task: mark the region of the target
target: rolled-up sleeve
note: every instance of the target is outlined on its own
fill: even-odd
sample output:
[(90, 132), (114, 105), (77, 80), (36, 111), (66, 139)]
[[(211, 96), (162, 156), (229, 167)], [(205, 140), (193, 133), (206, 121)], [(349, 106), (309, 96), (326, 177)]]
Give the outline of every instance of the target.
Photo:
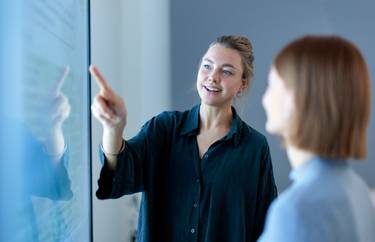
[(102, 149), (99, 149), (99, 156), (102, 166), (98, 183), (98, 188), (96, 195), (99, 199), (116, 198), (129, 194), (145, 191), (147, 187), (149, 174), (152, 169), (154, 163), (162, 157), (165, 141), (167, 139), (166, 130), (166, 119), (162, 113), (160, 115), (153, 118), (144, 125), (136, 136), (125, 142), (125, 148), (117, 157), (117, 164), (115, 170), (110, 169), (108, 166), (107, 160)]

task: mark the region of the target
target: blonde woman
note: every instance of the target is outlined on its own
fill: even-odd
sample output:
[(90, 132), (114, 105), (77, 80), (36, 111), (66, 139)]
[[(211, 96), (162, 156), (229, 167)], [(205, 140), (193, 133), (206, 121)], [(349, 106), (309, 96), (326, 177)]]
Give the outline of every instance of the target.
[(276, 193), (268, 144), (264, 136), (242, 121), (232, 106), (234, 98), (247, 90), (253, 75), (253, 57), (252, 46), (247, 38), (239, 36), (222, 36), (212, 43), (202, 58), (198, 72), (196, 84), (201, 103), (191, 109), (183, 112), (164, 112), (148, 121), (134, 138), (124, 141), (122, 135), (126, 122), (126, 110), (123, 102), (110, 87), (94, 66), (91, 70), (102, 89), (93, 102), (92, 111), (94, 115), (103, 125), (103, 137), (102, 158), (104, 164), (99, 181), (98, 198), (102, 199), (119, 197), (123, 195), (138, 192), (143, 192), (137, 241), (174, 242), (191, 241), (214, 242), (221, 241), (245, 242), (256, 241), (262, 231), (266, 212)]

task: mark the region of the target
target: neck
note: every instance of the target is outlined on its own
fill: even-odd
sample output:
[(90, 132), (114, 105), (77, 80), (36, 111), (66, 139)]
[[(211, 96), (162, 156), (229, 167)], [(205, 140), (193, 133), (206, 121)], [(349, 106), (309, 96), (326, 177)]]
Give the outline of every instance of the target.
[(292, 145), (287, 145), (286, 152), (287, 150), (287, 155), (289, 159), (291, 165), (293, 169), (295, 169), (303, 164), (314, 156), (313, 154), (305, 150), (300, 149)]
[(232, 113), (231, 106), (225, 107), (225, 108), (206, 105), (202, 103), (200, 107), (200, 129), (209, 130), (207, 129), (224, 128), (230, 128), (232, 119)]

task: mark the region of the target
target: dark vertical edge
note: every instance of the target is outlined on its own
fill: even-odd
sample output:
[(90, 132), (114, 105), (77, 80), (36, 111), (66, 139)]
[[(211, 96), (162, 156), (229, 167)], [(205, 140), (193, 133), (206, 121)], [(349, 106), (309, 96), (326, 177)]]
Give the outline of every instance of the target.
[[(89, 171), (89, 207), (89, 213), (90, 219), (89, 217), (90, 225), (90, 239), (89, 241), (93, 242), (93, 205), (92, 182), (92, 136), (91, 129), (92, 129), (90, 105), (91, 105), (91, 76), (92, 75), (88, 74), (87, 82), (87, 96), (88, 100), (87, 101), (88, 105), (87, 109), (88, 125), (88, 137), (89, 135), (88, 149), (89, 155), (88, 153)], [(89, 66), (91, 62), (91, 7), (90, 0), (87, 0), (87, 36), (87, 63), (86, 70), (84, 71), (88, 71)]]

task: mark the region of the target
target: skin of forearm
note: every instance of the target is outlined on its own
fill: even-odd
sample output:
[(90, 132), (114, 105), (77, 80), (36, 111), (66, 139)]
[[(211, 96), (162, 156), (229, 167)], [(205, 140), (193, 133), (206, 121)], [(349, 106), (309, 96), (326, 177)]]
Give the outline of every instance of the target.
[(108, 166), (109, 164), (110, 168), (115, 169), (117, 162), (117, 154), (119, 153), (122, 146), (123, 141), (122, 134), (122, 130), (111, 129), (105, 128), (103, 131), (103, 135), (102, 144), (104, 153), (108, 161)]
[(65, 141), (64, 136), (62, 130), (55, 130), (49, 134), (45, 142), (45, 147), (47, 154), (51, 156), (52, 157), (54, 162), (55, 162), (59, 161), (64, 153), (65, 149)]

